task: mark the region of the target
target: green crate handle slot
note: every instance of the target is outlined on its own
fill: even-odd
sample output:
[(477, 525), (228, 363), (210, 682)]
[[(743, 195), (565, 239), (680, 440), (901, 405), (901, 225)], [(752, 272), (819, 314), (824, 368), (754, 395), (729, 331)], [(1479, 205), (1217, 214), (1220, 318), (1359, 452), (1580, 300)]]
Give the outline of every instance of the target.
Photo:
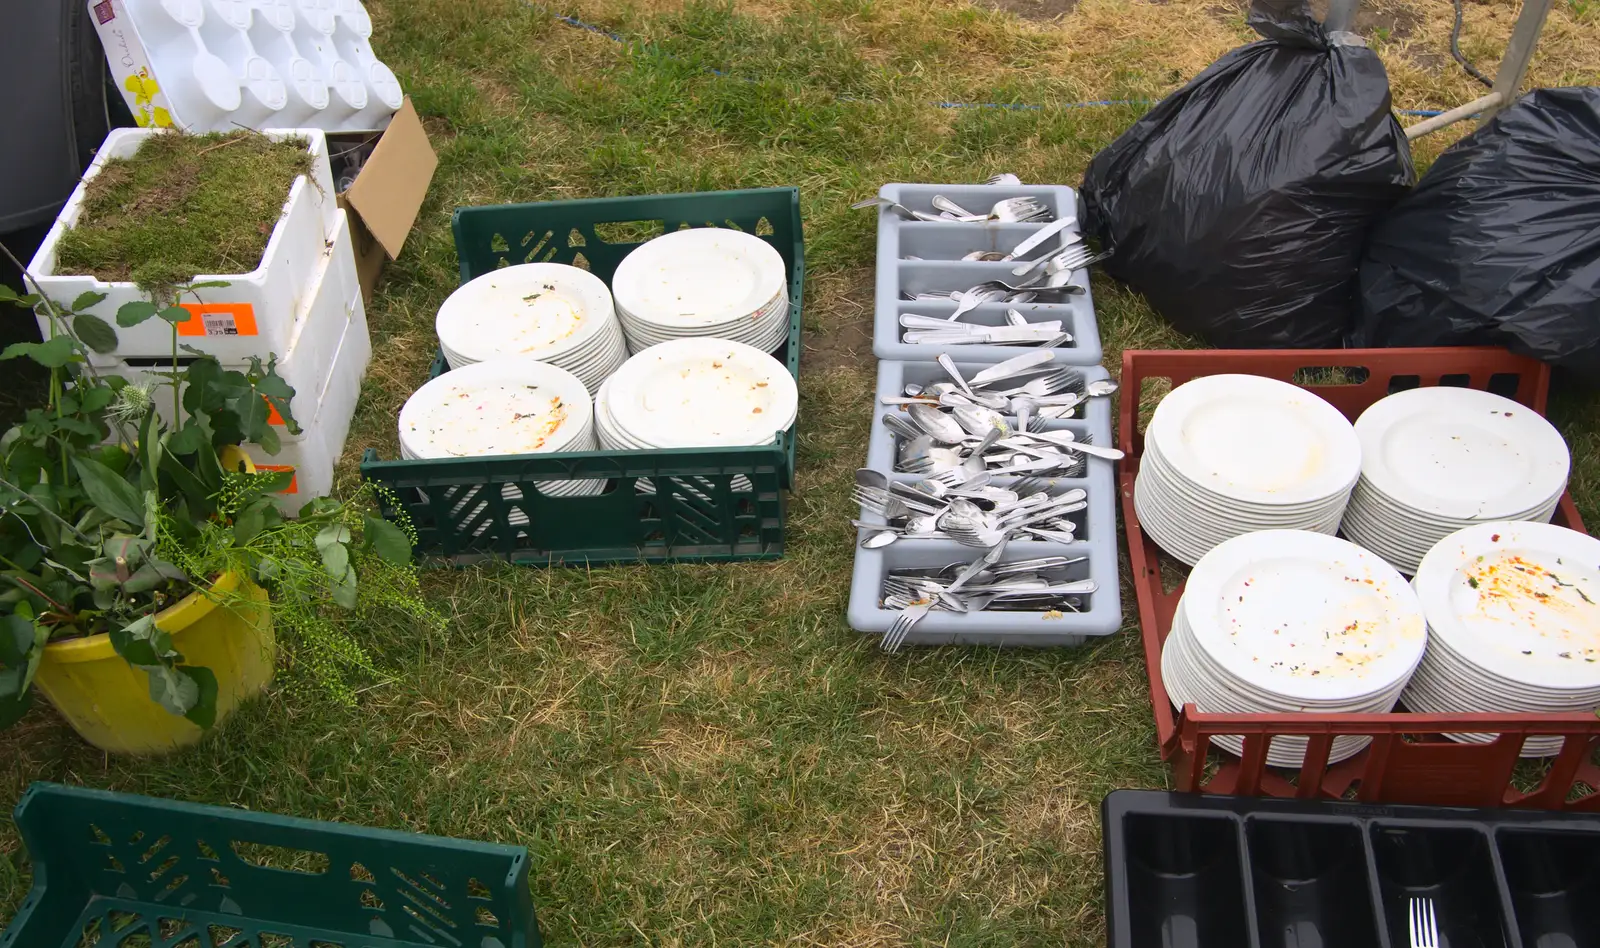
[(9, 927), (0, 936), (0, 948), (117, 948), (134, 943), (166, 948), (540, 948), (542, 943), (528, 887), (529, 857), (525, 848), (338, 824), (47, 783), (34, 783), (18, 803), (14, 818), (33, 860), (34, 885)]
[[(491, 558), (532, 565), (767, 559), (782, 555), (788, 490), (792, 486), (796, 447), (793, 427), (769, 445), (623, 452), (596, 451), (483, 458), (384, 461), (368, 450), (361, 464), (362, 475), (390, 489), (418, 531), (418, 554), (463, 565)], [(776, 356), (799, 379), (804, 253), (798, 189), (790, 187), (687, 194), (592, 199), (456, 209), (453, 225), (462, 283), (501, 267), (533, 261), (583, 265), (608, 283), (624, 256), (651, 237), (687, 227), (731, 226), (762, 237), (779, 250), (790, 278), (790, 334)], [(562, 498), (539, 494), (534, 482), (603, 477), (611, 483), (601, 496)], [(506, 486), (516, 487), (522, 498), (504, 497)], [(448, 368), (436, 357), (433, 376)]]

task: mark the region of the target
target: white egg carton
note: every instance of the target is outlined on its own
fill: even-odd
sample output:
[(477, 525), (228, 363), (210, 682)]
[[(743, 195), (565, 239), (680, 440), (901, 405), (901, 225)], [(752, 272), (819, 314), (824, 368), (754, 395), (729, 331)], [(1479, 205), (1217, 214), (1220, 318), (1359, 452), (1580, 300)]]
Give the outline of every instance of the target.
[[(269, 138), (305, 137), (313, 160), (311, 174), (295, 179), (258, 267), (250, 273), (198, 275), (194, 282), (227, 284), (200, 288), (186, 294), (177, 302), (191, 311), (190, 321), (179, 324), (179, 342), (212, 354), (225, 363), (243, 362), (247, 357), (287, 352), (292, 344), (298, 315), (334, 250), (332, 237), (345, 219), (336, 203), (325, 135), (320, 129), (267, 130)], [(105, 294), (106, 299), (87, 310), (115, 326), (115, 313), (125, 303), (149, 298), (134, 282), (104, 282), (90, 275), (56, 273), (57, 250), (62, 236), (76, 224), (82, 212), (86, 184), (79, 183), (29, 265), (29, 273), (49, 299), (68, 305), (86, 291)], [(114, 354), (91, 354), (94, 363), (111, 367), (123, 359), (171, 355), (171, 328), (164, 320), (153, 318), (131, 328), (117, 327), (118, 346)], [(109, 159), (131, 156), (148, 137), (167, 132), (151, 129), (115, 129), (109, 134), (84, 178), (85, 183), (97, 175)], [(48, 316), (39, 314), (40, 328), (48, 334)]]
[(382, 129), (403, 102), (403, 91), (393, 72), (374, 55), (368, 42), (373, 24), (359, 0), (88, 0), (114, 77), (140, 126), (177, 127), (190, 132), (227, 131), (239, 126), (310, 126), (332, 131), (368, 131)]

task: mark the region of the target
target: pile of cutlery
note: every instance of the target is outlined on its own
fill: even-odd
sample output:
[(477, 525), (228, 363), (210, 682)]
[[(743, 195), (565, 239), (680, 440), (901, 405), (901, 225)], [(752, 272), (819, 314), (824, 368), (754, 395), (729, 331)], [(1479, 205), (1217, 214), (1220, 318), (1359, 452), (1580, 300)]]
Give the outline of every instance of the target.
[(858, 470), (852, 496), (863, 512), (883, 518), (883, 524), (852, 520), (853, 525), (870, 532), (860, 541), (863, 548), (876, 549), (907, 539), (943, 539), (978, 548), (992, 548), (1015, 536), (1059, 542), (1073, 542), (1078, 528), (1071, 516), (1086, 509), (1088, 493), (1080, 487), (1057, 492), (1048, 478), (1022, 478), (1008, 487), (994, 486), (986, 475), (960, 487), (949, 487), (935, 480), (912, 483), (891, 481), (879, 471)]
[(1053, 210), (1047, 205), (1032, 197), (1014, 197), (998, 201), (986, 213), (975, 213), (940, 195), (933, 198), (931, 204), (938, 213), (918, 211), (886, 198), (874, 197), (851, 204), (853, 209), (885, 206), (910, 219), (929, 222), (945, 222), (968, 223), (994, 222), (1015, 223), (1052, 221), (1055, 216)]
[(936, 361), (952, 380), (924, 386), (907, 385), (902, 396), (881, 396), (881, 403), (899, 409), (882, 415), (883, 424), (897, 436), (895, 471), (920, 474), (947, 487), (961, 486), (984, 474), (1079, 476), (1086, 455), (1112, 461), (1122, 458), (1122, 451), (1081, 440), (1070, 430), (1042, 430), (1047, 422), (1073, 417), (1088, 399), (1110, 395), (1118, 387), (1111, 379), (1085, 383), (1079, 370), (1053, 365), (1054, 351), (1040, 349), (991, 366), (965, 378), (948, 353), (941, 353)]
[(880, 640), (881, 650), (896, 653), (916, 624), (931, 611), (940, 610), (964, 613), (983, 611), (1077, 612), (1084, 606), (1083, 598), (1095, 592), (1098, 584), (1092, 579), (1070, 579), (1070, 568), (1088, 557), (1052, 556), (1001, 562), (1004, 546), (1000, 545), (969, 563), (958, 562), (935, 568), (901, 568), (889, 570), (883, 586), (883, 606), (903, 610)]

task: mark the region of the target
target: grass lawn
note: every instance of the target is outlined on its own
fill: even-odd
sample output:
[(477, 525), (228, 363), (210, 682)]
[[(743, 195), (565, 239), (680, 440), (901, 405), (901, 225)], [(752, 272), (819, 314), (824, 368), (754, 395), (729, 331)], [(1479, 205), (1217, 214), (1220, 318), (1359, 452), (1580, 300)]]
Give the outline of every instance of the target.
[[(1003, 10), (948, 0), (765, 0), (732, 6), (664, 0), (578, 0), (559, 10), (619, 34), (626, 42), (574, 27), (518, 0), (371, 0), (377, 50), (396, 69), (424, 117), (442, 162), (416, 231), (369, 309), (376, 347), (347, 462), (370, 446), (393, 458), (397, 407), (426, 378), (435, 309), (457, 282), (448, 216), (457, 205), (775, 185), (801, 188), (809, 265), (798, 479), (784, 560), (757, 564), (583, 570), (477, 569), (428, 573), (428, 595), (454, 619), (446, 635), (421, 637), (404, 625), (370, 629), (371, 647), (390, 677), (369, 683), (353, 709), (294, 685), (294, 675), (192, 752), (161, 762), (106, 759), (42, 707), (0, 739), (0, 805), (9, 806), (32, 779), (57, 780), (310, 817), (524, 844), (533, 851), (534, 900), (552, 945), (1100, 945), (1098, 800), (1116, 786), (1164, 787), (1133, 628), (1100, 646), (1072, 651), (915, 650), (887, 659), (844, 626), (853, 536), (847, 485), (864, 456), (870, 406), (873, 215), (846, 208), (887, 181), (976, 181), (1005, 170), (1031, 181), (1077, 183), (1090, 157), (1136, 118), (1142, 106), (1065, 107), (1082, 100), (1159, 98), (1250, 35), (1233, 0), (992, 0)], [(1390, 67), (1398, 108), (1451, 107), (1482, 92), (1449, 58), (1447, 0), (1377, 0), (1361, 26)], [(1532, 74), (1543, 85), (1600, 84), (1600, 3), (1558, 0)], [(1097, 277), (1095, 291), (1111, 367), (1124, 347), (1185, 345), (1137, 298)], [(1574, 484), (1584, 516), (1600, 522), (1600, 415), (1590, 397), (1561, 398), (1558, 419), (1575, 448)], [(1491, 74), (1518, 8), (1509, 0), (1468, 3), (1464, 52)], [(0, 919), (10, 916), (31, 877), (10, 822), (0, 825)], [(1038, 109), (947, 108), (938, 102), (1036, 104)], [(1461, 132), (1421, 142), (1423, 164)]]

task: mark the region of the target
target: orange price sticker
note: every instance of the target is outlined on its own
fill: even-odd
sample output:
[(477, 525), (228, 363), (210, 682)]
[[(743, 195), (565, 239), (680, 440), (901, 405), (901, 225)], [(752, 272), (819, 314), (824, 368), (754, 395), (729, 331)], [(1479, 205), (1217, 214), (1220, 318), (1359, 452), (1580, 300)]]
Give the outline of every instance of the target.
[(181, 307), (189, 312), (190, 316), (186, 321), (177, 324), (178, 335), (182, 337), (204, 337), (257, 336), (258, 330), (251, 303), (179, 303)]

